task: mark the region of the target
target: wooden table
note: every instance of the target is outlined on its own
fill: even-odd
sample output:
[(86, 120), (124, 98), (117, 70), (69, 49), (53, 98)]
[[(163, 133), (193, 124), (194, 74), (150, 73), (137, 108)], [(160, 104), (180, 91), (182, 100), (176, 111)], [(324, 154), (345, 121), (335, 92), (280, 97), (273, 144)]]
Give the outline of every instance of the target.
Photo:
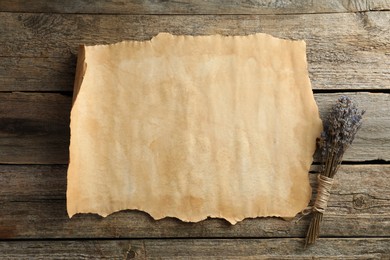
[[(105, 258), (109, 259), (156, 258), (235, 258), (242, 257), (288, 259), (308, 258), (390, 258), (390, 10), (390, 0), (336, 0), (326, 1), (314, 0), (290, 1), (264, 0), (239, 2), (234, 0), (187, 1), (111, 1), (69, 1), (63, 0), (45, 1), (1, 0), (0, 5), (0, 238), (0, 258)], [(339, 95), (346, 94), (367, 110), (363, 125), (338, 174), (322, 227), (322, 237), (315, 246), (303, 251), (303, 240), (309, 221), (304, 219), (297, 223), (274, 218), (261, 218), (245, 220), (233, 226), (222, 220), (215, 219), (194, 223), (185, 223), (171, 218), (155, 221), (145, 213), (134, 211), (119, 212), (104, 218), (93, 215), (78, 215), (69, 220), (66, 211), (66, 175), (69, 139), (69, 119), (77, 48), (79, 44), (95, 44), (112, 43), (124, 40), (148, 40), (159, 32), (190, 35), (244, 35), (261, 32), (288, 39), (304, 39), (307, 43), (309, 70), (316, 99), (323, 116)]]

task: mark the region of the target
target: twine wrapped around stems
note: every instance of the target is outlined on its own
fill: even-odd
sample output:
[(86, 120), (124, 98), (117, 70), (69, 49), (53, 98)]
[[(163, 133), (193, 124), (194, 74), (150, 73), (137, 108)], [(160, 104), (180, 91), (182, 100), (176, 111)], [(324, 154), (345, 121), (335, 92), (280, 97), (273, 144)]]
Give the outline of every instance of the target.
[(315, 203), (313, 207), (313, 211), (318, 211), (316, 212), (324, 213), (325, 210), (327, 206), (327, 203), (329, 199), (330, 195), (330, 191), (333, 184), (333, 178), (329, 178), (323, 175), (318, 175), (317, 180), (318, 178), (318, 188), (317, 195)]
[(318, 190), (317, 197), (313, 206), (303, 211), (304, 215), (312, 214), (311, 222), (306, 236), (305, 247), (311, 244), (314, 244), (320, 233), (320, 224), (329, 199), (334, 176), (341, 165), (342, 158), (346, 150), (351, 144), (356, 134), (362, 123), (362, 117), (365, 112), (364, 110), (359, 110), (349, 97), (342, 96), (332, 109), (324, 125), (324, 130), (318, 142), (319, 149), (321, 153), (321, 166), (320, 173), (318, 176)]
[(333, 184), (333, 178), (329, 178), (323, 175), (319, 174), (317, 178), (318, 180), (318, 187), (317, 196), (315, 201), (314, 206), (310, 207), (307, 214), (313, 213), (313, 217), (308, 230), (306, 239), (305, 244), (305, 248), (307, 245), (315, 243), (316, 238), (319, 236), (320, 228), (320, 223), (322, 220), (323, 213), (325, 212), (330, 195), (331, 188)]

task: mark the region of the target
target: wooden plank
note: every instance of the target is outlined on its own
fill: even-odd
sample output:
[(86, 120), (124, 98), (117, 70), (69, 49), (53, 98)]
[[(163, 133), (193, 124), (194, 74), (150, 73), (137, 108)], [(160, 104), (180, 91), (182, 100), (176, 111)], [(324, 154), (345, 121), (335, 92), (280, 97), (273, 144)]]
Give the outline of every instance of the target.
[[(360, 108), (366, 110), (366, 112), (363, 117), (364, 119), (362, 127), (357, 134), (351, 147), (347, 151), (344, 156), (344, 160), (351, 161), (380, 160), (390, 160), (390, 100), (390, 94), (356, 93), (345, 93), (348, 96), (356, 102)], [(334, 94), (315, 94), (315, 98), (319, 107), (322, 120), (326, 120), (327, 114), (336, 101), (343, 93), (338, 93)]]
[(63, 241), (0, 241), (0, 250), (2, 259), (83, 259), (123, 259), (127, 260), (134, 259), (146, 259), (145, 254), (144, 241), (140, 240), (99, 240)]
[[(71, 219), (67, 217), (65, 200), (66, 182), (66, 165), (60, 166), (41, 165), (33, 166), (0, 165), (0, 239), (71, 238), (102, 238), (195, 237), (303, 237), (309, 224), (309, 218), (304, 218), (297, 223), (276, 218), (265, 218), (247, 219), (233, 226), (224, 220), (216, 219), (211, 219), (195, 223), (185, 223), (173, 218), (166, 218), (155, 222), (148, 214), (138, 211), (123, 211), (115, 213), (105, 218), (92, 214), (79, 214)], [(388, 187), (388, 181), (390, 177), (390, 165), (344, 165), (337, 174), (326, 214), (325, 214), (321, 232), (322, 236), (341, 236), (346, 237), (363, 236), (370, 237), (390, 235), (390, 191)], [(316, 178), (314, 174), (309, 176), (314, 187)]]
[(76, 56), (71, 56), (73, 57), (59, 59), (57, 58), (42, 58), (4, 57), (0, 57), (0, 91), (72, 91), (76, 67)]
[(383, 12), (301, 15), (221, 15), (217, 16), (203, 15), (177, 15), (173, 16), (159, 15), (80, 15), (52, 14), (10, 13), (0, 13), (0, 62), (0, 91), (26, 90), (31, 91), (70, 91), (72, 86), (75, 57), (79, 44), (104, 44), (127, 40), (147, 40), (161, 32), (189, 35), (208, 35), (212, 34), (233, 35), (244, 35), (260, 32), (268, 33), (280, 38), (303, 39), (307, 41), (309, 67), (314, 89), (390, 89), (390, 37), (388, 33), (390, 29), (390, 12)]
[(273, 239), (188, 239), (126, 240), (103, 240), (39, 241), (0, 241), (0, 250), (6, 259), (41, 259), (45, 258), (58, 259), (74, 259), (78, 258), (97, 259), (314, 259), (386, 259), (390, 253), (390, 238), (355, 238), (351, 239), (335, 238), (324, 238), (319, 240), (317, 244), (305, 250), (303, 248), (303, 239), (286, 239), (277, 238)]
[(88, 0), (71, 0), (67, 1), (55, 0), (48, 1), (42, 0), (27, 1), (23, 0), (2, 0), (0, 3), (0, 11), (13, 12), (64, 13), (118, 14), (273, 14), (318, 13), (349, 12), (358, 12), (374, 10), (390, 10), (390, 3), (385, 0), (355, 0), (351, 1), (341, 0), (330, 0), (326, 1), (316, 0), (285, 1), (269, 0), (262, 0), (245, 2), (234, 0), (188, 1), (190, 0), (168, 1), (155, 1), (151, 0), (141, 1), (106, 1), (102, 0), (94, 1), (92, 5)]
[(14, 93), (1, 93), (0, 98), (0, 163), (68, 163), (68, 151), (70, 135), (69, 130), (69, 120), (71, 104), (71, 97), (65, 96), (58, 94), (42, 94), (36, 93), (32, 94)]
[[(71, 105), (71, 97), (58, 94), (44, 93), (0, 93), (0, 148), (0, 163), (25, 164), (68, 164), (68, 147), (70, 138), (69, 129), (69, 121)], [(390, 95), (382, 93), (346, 93), (352, 98), (363, 108), (367, 110), (364, 116), (364, 123), (355, 140), (353, 145), (346, 153), (344, 159), (349, 161), (384, 160), (390, 160)], [(337, 94), (314, 94), (324, 119), (332, 105), (342, 93)]]
[(319, 239), (316, 245), (303, 251), (302, 239), (269, 239), (265, 240), (257, 239), (243, 239), (235, 240), (231, 239), (221, 240), (206, 240), (202, 239), (196, 240), (145, 240), (145, 253), (148, 259), (185, 259), (189, 257), (193, 259), (273, 259), (353, 259), (376, 259), (388, 257), (390, 251), (389, 247), (390, 243), (390, 239), (386, 238), (366, 239), (368, 238), (343, 239), (337, 238), (331, 239)]
[(0, 202), (11, 201), (17, 202), (20, 201), (37, 201), (60, 200), (64, 200), (66, 197), (66, 177), (67, 165), (0, 165)]

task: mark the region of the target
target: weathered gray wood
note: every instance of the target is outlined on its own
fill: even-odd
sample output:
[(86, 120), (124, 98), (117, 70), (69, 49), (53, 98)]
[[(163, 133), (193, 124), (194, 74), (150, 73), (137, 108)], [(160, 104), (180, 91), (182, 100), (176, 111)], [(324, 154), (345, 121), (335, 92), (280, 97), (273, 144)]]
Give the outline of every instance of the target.
[[(180, 237), (303, 237), (307, 229), (309, 218), (304, 218), (299, 223), (285, 221), (277, 218), (265, 218), (247, 219), (233, 226), (224, 220), (212, 219), (196, 223), (187, 223), (171, 218), (155, 221), (145, 213), (137, 211), (124, 211), (112, 214), (105, 219), (92, 214), (79, 214), (69, 220), (66, 211), (65, 199), (66, 183), (66, 166), (45, 165), (29, 166), (0, 165), (0, 239), (63, 238), (120, 238)], [(324, 218), (321, 234), (325, 236), (341, 236), (345, 237), (364, 236), (390, 236), (390, 191), (388, 187), (388, 181), (390, 177), (390, 165), (343, 165), (337, 175), (328, 208)], [(314, 187), (316, 175), (309, 176)]]
[[(0, 253), (2, 259), (85, 259), (118, 259), (122, 260), (139, 259), (145, 259), (145, 253), (144, 240), (100, 240), (60, 241), (4, 241), (0, 242)], [(380, 245), (377, 249), (381, 247)]]
[(106, 14), (273, 14), (316, 13), (351, 12), (357, 12), (375, 10), (390, 10), (390, 3), (385, 0), (329, 0), (325, 1), (319, 0), (282, 1), (272, 0), (242, 1), (232, 0), (192, 1), (188, 0), (172, 1), (134, 0), (136, 1), (107, 1), (99, 0), (92, 3), (86, 0), (70, 0), (66, 1), (56, 0), (36, 0), (32, 1), (18, 0), (2, 0), (0, 3), (0, 11), (15, 12), (63, 13), (83, 13)]
[[(235, 0), (187, 1), (95, 1), (94, 5), (87, 1), (1, 0), (0, 11), (21, 13), (0, 13), (0, 91), (72, 91), (77, 46), (81, 43), (91, 44), (116, 42), (123, 40), (147, 40), (162, 30), (177, 34), (205, 35), (219, 33), (225, 35), (241, 35), (259, 32), (266, 32), (282, 38), (305, 39), (308, 45), (309, 68), (314, 90), (377, 89), (386, 92), (390, 89), (390, 12), (345, 13), (374, 10), (389, 10), (390, 0), (273, 1), (251, 1), (243, 3)], [(175, 219), (153, 220), (145, 213), (134, 211), (118, 212), (104, 219), (94, 215), (79, 215), (70, 220), (66, 216), (65, 196), (66, 182), (66, 165), (0, 165), (0, 258), (23, 259), (41, 258), (134, 259), (186, 259), (190, 258), (233, 259), (241, 258), (294, 259), (386, 259), (390, 254), (390, 216), (389, 189), (390, 165), (346, 165), (338, 173), (321, 232), (323, 236), (344, 238), (321, 238), (315, 246), (303, 252), (302, 242), (308, 223), (308, 218), (296, 224), (275, 218), (246, 220), (234, 226), (222, 220), (208, 220), (194, 224), (181, 222)], [(0, 163), (66, 163), (68, 155), (70, 95), (2, 93), (0, 97)], [(354, 97), (368, 110), (364, 126), (346, 159), (353, 161), (390, 158), (389, 125), (389, 94), (372, 95), (359, 93)], [(334, 100), (336, 95), (318, 94), (316, 97), (323, 112)], [(53, 13), (136, 14), (141, 15), (93, 15), (49, 14)], [(12, 241), (12, 239), (52, 239), (80, 239), (81, 240), (27, 241)], [(139, 240), (99, 240), (102, 238), (146, 238)], [(291, 15), (296, 13), (341, 13), (339, 14)], [(229, 239), (242, 237), (262, 237), (268, 239)], [(254, 14), (212, 16), (198, 14)], [(182, 15), (147, 15), (143, 14), (186, 14)], [(154, 239), (163, 237), (191, 239)], [(287, 15), (260, 15), (256, 14), (291, 14)], [(192, 239), (199, 236), (212, 239)], [(35, 12), (48, 14), (31, 14)]]
[(353, 99), (361, 109), (367, 110), (363, 117), (363, 124), (356, 137), (351, 147), (347, 151), (344, 156), (344, 160), (353, 161), (362, 160), (360, 161), (371, 160), (390, 160), (390, 94), (364, 93), (353, 92), (355, 93), (319, 94), (315, 94), (315, 98), (319, 107), (322, 119), (325, 121), (329, 111), (338, 98), (342, 95), (346, 95)]
[(5, 259), (40, 259), (44, 258), (57, 259), (73, 259), (77, 258), (96, 259), (314, 259), (386, 259), (390, 253), (390, 238), (355, 238), (351, 239), (333, 238), (327, 238), (319, 239), (318, 244), (304, 251), (302, 239), (277, 239), (215, 239), (211, 240), (205, 239), (183, 239), (175, 240), (169, 239), (147, 240), (92, 240), (70, 241), (12, 241), (0, 242), (0, 251)]
[[(278, 37), (292, 39), (302, 39), (307, 40), (309, 68), (314, 89), (390, 89), (390, 12), (381, 12), (303, 15), (221, 15), (217, 16), (201, 15), (179, 15), (175, 16), (157, 15), (85, 15), (0, 13), (0, 61), (0, 91), (28, 90), (56, 91), (71, 90), (72, 86), (75, 57), (79, 44), (99, 44), (110, 43), (126, 40), (147, 40), (161, 32), (189, 35), (208, 35), (212, 34), (233, 35), (244, 35), (259, 32), (268, 33)], [(32, 83), (29, 87), (25, 81)], [(33, 60), (38, 57), (38, 61)]]
[(185, 259), (189, 257), (192, 259), (235, 259), (239, 258), (250, 259), (338, 259), (375, 259), (385, 258), (389, 256), (390, 251), (389, 247), (390, 243), (390, 239), (386, 238), (370, 239), (342, 239), (336, 238), (332, 239), (328, 238), (319, 240), (317, 245), (306, 250), (302, 249), (302, 239), (275, 239), (263, 240), (259, 239), (219, 240), (154, 240), (145, 241), (145, 253), (148, 259)]
[[(69, 122), (71, 103), (71, 97), (48, 93), (43, 94), (31, 93), (0, 93), (0, 132), (1, 136), (0, 143), (0, 163), (29, 164), (61, 164), (68, 163), (69, 127)], [(347, 152), (344, 159), (351, 161), (360, 161), (381, 159), (390, 161), (390, 95), (382, 93), (371, 94), (367, 93), (346, 93), (352, 98), (363, 108), (367, 110), (362, 127), (358, 133), (353, 145)], [(316, 99), (324, 118), (328, 110), (341, 94), (315, 94)]]

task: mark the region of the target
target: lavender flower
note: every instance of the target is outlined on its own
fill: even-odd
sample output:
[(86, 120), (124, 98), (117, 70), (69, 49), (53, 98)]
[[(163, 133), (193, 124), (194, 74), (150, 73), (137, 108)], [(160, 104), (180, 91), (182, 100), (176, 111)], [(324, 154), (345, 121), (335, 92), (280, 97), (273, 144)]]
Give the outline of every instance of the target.
[(332, 109), (324, 125), (324, 129), (318, 142), (318, 146), (320, 150), (321, 158), (321, 166), (318, 187), (318, 192), (316, 200), (313, 207), (311, 207), (312, 219), (307, 233), (305, 246), (315, 243), (320, 231), (320, 224), (322, 220), (323, 213), (327, 205), (327, 200), (330, 195), (330, 190), (333, 182), (333, 178), (337, 171), (342, 161), (343, 156), (348, 147), (351, 145), (357, 132), (361, 126), (362, 122), (362, 117), (365, 112), (364, 110), (359, 110), (349, 97), (342, 96)]
[(347, 149), (352, 143), (357, 132), (362, 124), (362, 117), (365, 112), (364, 110), (359, 110), (349, 97), (345, 96), (341, 96), (338, 101), (334, 106), (331, 111), (324, 126), (324, 130), (321, 135), (319, 146), (321, 150), (321, 174), (322, 174), (328, 177), (333, 177), (341, 163), (343, 155)]

